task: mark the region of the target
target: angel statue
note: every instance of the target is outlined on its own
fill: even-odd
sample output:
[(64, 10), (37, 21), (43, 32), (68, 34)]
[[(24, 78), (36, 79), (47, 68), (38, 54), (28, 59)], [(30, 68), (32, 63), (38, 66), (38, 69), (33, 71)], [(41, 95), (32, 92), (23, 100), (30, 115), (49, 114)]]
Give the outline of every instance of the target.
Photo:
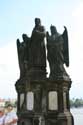
[(69, 78), (69, 77), (64, 67), (64, 63), (68, 68), (69, 64), (69, 58), (68, 43), (68, 36), (67, 29), (64, 25), (64, 29), (65, 29), (63, 33), (64, 34), (59, 34), (57, 31), (56, 27), (52, 25), (51, 26), (50, 28), (51, 34), (50, 36), (48, 31), (46, 36), (47, 42), (47, 58), (49, 63), (50, 69), (50, 74), (49, 78), (56, 79), (61, 79), (59, 78), (64, 79)]
[(18, 56), (19, 64), (20, 72), (20, 76), (21, 78), (25, 76), (26, 70), (28, 69), (29, 55), (29, 43), (30, 39), (26, 34), (22, 34), (23, 43), (22, 41), (21, 43), (19, 39), (17, 39), (17, 48)]

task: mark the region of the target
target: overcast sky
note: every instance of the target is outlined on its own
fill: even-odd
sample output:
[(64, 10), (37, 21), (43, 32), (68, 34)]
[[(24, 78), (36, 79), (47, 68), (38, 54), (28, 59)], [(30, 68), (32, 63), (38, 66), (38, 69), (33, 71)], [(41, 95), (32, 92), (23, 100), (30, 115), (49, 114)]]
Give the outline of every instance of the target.
[(70, 97), (73, 98), (73, 97), (78, 98), (83, 98), (83, 49), (83, 4), (83, 0), (34, 0), (2, 0), (0, 3), (0, 97), (5, 98), (16, 98), (17, 95), (15, 89), (14, 85), (16, 81), (19, 77), (19, 71), (17, 54), (16, 45), (16, 39), (19, 38), (22, 42), (21, 34), (25, 33), (30, 36), (32, 30), (34, 26), (34, 18), (36, 17), (40, 17), (43, 25), (45, 26), (46, 30), (50, 31), (49, 30), (50, 25), (52, 24), (56, 26), (59, 33), (62, 33), (64, 29), (63, 27), (64, 25), (66, 26), (68, 30), (69, 40), (69, 49), (70, 61), (70, 65), (68, 69), (67, 67), (67, 71), (70, 76), (72, 80), (72, 86), (70, 92)]

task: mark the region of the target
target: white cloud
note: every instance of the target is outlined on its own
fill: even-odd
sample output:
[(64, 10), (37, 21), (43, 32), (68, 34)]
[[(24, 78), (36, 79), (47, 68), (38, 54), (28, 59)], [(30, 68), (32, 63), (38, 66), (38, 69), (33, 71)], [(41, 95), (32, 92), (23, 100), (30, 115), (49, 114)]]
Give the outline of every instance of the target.
[(83, 50), (83, 3), (79, 4), (77, 8), (73, 11), (72, 16), (72, 23), (71, 28), (72, 26), (70, 33), (70, 43), (71, 41), (70, 46), (70, 61), (71, 63), (70, 68), (71, 72), (70, 70), (72, 76), (74, 80), (79, 82), (82, 81), (83, 81), (83, 54), (82, 56)]
[(73, 81), (71, 89), (71, 97), (75, 97), (77, 96), (78, 98), (81, 97), (83, 98), (83, 89), (82, 91), (83, 85), (83, 2), (79, 4), (77, 8), (76, 7), (72, 13), (72, 24), (70, 34), (70, 43), (71, 41), (70, 46), (70, 62), (71, 62), (70, 64), (69, 71)]
[(18, 65), (17, 54), (16, 45), (15, 41), (8, 44), (9, 45), (2, 47), (4, 48), (0, 48), (0, 97), (8, 98), (9, 97), (14, 97), (12, 98), (16, 97), (15, 87), (14, 86), (15, 82), (19, 77), (19, 72)]
[[(73, 83), (72, 82), (72, 87), (70, 93), (71, 91), (71, 97), (76, 95), (79, 94), (79, 96), (83, 95), (82, 93), (83, 93), (81, 88), (83, 88), (83, 56), (83, 30), (83, 2), (76, 7), (78, 8), (74, 8), (74, 9), (70, 18), (71, 21), (68, 21), (72, 23), (68, 25), (71, 27), (69, 31), (69, 38), (70, 60), (70, 67), (67, 69), (69, 74), (72, 79)], [(0, 96), (3, 97), (16, 97), (16, 94), (14, 86), (15, 82), (19, 77), (19, 75), (18, 60), (16, 46), (16, 42), (14, 41), (12, 42), (11, 42), (6, 46), (5, 46), (2, 48), (0, 48)], [(80, 92), (81, 93), (77, 93), (78, 89)]]

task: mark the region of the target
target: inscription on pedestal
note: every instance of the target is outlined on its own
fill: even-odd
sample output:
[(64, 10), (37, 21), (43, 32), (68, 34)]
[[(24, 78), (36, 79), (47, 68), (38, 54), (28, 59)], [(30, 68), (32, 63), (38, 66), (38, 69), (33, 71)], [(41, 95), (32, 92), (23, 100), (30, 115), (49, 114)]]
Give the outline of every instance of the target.
[(34, 96), (33, 92), (27, 92), (27, 110), (33, 110), (34, 106)]
[(57, 96), (57, 92), (55, 91), (51, 91), (50, 90), (48, 99), (49, 101), (49, 110), (58, 110), (58, 101), (56, 100), (58, 100)]

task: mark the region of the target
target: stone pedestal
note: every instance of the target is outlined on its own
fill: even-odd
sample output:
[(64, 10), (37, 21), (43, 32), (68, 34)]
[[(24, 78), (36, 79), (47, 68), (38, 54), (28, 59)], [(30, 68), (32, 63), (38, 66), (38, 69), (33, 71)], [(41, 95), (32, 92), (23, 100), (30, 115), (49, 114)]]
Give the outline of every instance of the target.
[(55, 80), (53, 81), (49, 79), (39, 80), (30, 80), (26, 78), (25, 78), (17, 81), (15, 86), (18, 94), (18, 100), (17, 113), (19, 118), (18, 125), (74, 125), (73, 118), (72, 114), (70, 112), (69, 95), (69, 90), (71, 86), (71, 80)]

